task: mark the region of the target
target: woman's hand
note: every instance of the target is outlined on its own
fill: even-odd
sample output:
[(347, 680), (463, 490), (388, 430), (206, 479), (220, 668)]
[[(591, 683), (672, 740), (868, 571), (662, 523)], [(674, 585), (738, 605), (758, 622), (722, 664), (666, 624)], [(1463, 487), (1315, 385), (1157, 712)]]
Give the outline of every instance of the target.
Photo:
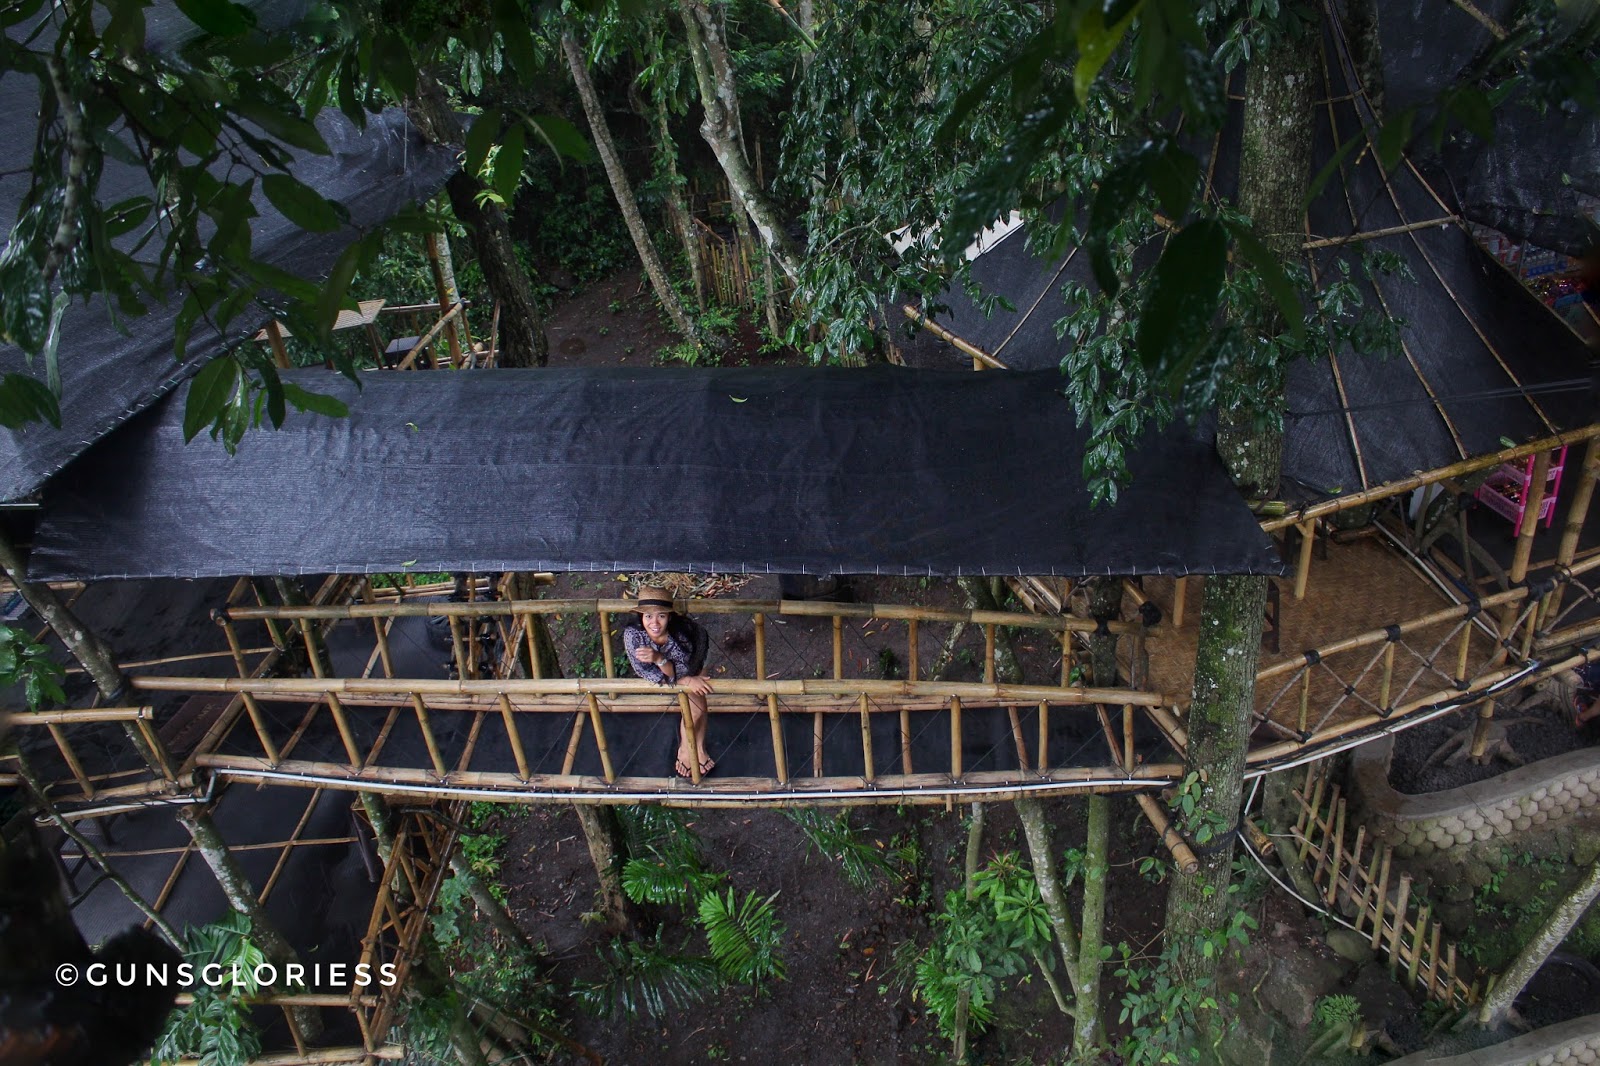
[(677, 683), (680, 687), (695, 695), (706, 695), (712, 691), (712, 685), (707, 677), (696, 675), (683, 678)]

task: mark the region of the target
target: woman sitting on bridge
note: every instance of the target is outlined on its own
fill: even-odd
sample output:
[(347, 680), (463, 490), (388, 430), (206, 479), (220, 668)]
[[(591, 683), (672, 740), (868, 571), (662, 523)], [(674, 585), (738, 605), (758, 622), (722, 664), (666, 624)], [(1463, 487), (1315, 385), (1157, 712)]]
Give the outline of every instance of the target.
[(714, 770), (715, 762), (706, 755), (707, 716), (706, 696), (712, 689), (710, 681), (702, 673), (709, 641), (705, 629), (692, 619), (673, 611), (670, 594), (665, 589), (643, 586), (637, 592), (639, 622), (624, 627), (623, 640), (629, 663), (639, 677), (663, 685), (676, 685), (688, 693), (694, 732), (694, 746), (680, 724), (674, 772), (683, 777), (691, 777), (691, 761), (699, 752), (699, 772), (702, 777)]

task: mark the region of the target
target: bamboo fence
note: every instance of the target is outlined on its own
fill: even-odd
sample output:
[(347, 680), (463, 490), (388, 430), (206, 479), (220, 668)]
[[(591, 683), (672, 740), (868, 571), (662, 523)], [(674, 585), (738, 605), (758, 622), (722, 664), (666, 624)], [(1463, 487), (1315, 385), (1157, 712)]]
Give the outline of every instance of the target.
[(1477, 1001), (1481, 992), (1479, 980), (1466, 981), (1468, 965), (1458, 958), (1457, 944), (1443, 936), (1442, 924), (1434, 917), (1431, 905), (1412, 890), (1412, 875), (1393, 869), (1393, 847), (1368, 840), (1365, 826), (1357, 826), (1353, 844), (1347, 844), (1348, 810), (1338, 784), (1330, 781), (1324, 761), (1308, 767), (1302, 788), (1294, 792), (1299, 802), (1299, 816), (1293, 830), (1293, 857), (1279, 849), (1283, 861), (1301, 863), (1320, 895), (1319, 904), (1352, 918), (1355, 933), (1368, 935), (1371, 949), (1388, 957), (1391, 974), (1425, 995), (1448, 1006), (1466, 1008)]

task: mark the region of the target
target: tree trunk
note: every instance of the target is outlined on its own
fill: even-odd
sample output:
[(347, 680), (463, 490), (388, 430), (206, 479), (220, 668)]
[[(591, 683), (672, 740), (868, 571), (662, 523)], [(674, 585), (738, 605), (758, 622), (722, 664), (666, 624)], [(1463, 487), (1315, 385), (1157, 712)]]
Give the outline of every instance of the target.
[(1558, 947), (1600, 893), (1600, 860), (1592, 863), (1584, 879), (1558, 906), (1499, 978), (1479, 1007), (1478, 1022), (1483, 1028), (1496, 1029), (1507, 1020), (1515, 1000), (1554, 950)]
[[(1002, 683), (1019, 684), (1023, 682), (1022, 670), (1014, 649), (1010, 631), (1005, 626), (996, 627), (995, 654), (996, 679)], [(966, 593), (968, 610), (1000, 611), (999, 603), (986, 582), (979, 578), (959, 578), (958, 582)]]
[[(969, 901), (975, 898), (975, 882), (980, 860), (985, 819), (985, 805), (980, 802), (972, 803), (965, 854), (964, 871), (964, 889), (966, 897)], [(964, 986), (959, 993), (953, 1024), (955, 1031), (953, 1061), (958, 1064), (967, 1062), (970, 1003), (970, 988)]]
[[(1205, 589), (1188, 729), (1186, 772), (1198, 776), (1200, 792), (1194, 816), (1184, 828), (1207, 825), (1215, 834), (1209, 846), (1197, 849), (1201, 864), (1193, 875), (1174, 870), (1169, 891), (1165, 931), (1175, 964), (1174, 980), (1194, 982), (1212, 979), (1223, 952), (1205, 952), (1204, 943), (1227, 926), (1232, 907), (1228, 891), (1242, 796), (1242, 783), (1267, 591), (1267, 577), (1234, 575), (1208, 578)], [(1301, 205), (1309, 179), (1313, 78), (1320, 39), (1310, 32), (1286, 39), (1258, 57), (1247, 77), (1239, 205), (1250, 216), (1262, 241), (1284, 261), (1299, 254), (1303, 223)], [(1249, 409), (1239, 403), (1219, 412), (1218, 449), (1236, 484), (1248, 495), (1266, 497), (1277, 491), (1283, 435), (1262, 428), (1259, 413), (1283, 402), (1281, 393), (1259, 398)], [(1261, 336), (1274, 337), (1286, 326), (1274, 310), (1255, 326)]]
[(1049, 829), (1042, 803), (1036, 796), (1022, 795), (1013, 802), (1022, 824), (1034, 875), (1040, 891), (1041, 898), (1051, 922), (1066, 972), (1076, 1001), (1082, 996), (1079, 984), (1082, 977), (1080, 940), (1069, 911), (1065, 888), (1059, 878)]
[(537, 950), (528, 940), (503, 903), (495, 897), (484, 880), (472, 866), (461, 850), (457, 848), (452, 851), (450, 858), (451, 874), (461, 880), (481, 917), (515, 950), (522, 952), (529, 960), (537, 959)]
[(0, 568), (8, 575), (31, 608), (51, 629), (88, 674), (105, 702), (110, 705), (120, 704), (126, 694), (126, 681), (116, 664), (111, 650), (97, 635), (82, 624), (47, 584), (30, 582), (19, 552), (4, 534), (0, 531)]
[(1100, 983), (1104, 961), (1101, 955), (1109, 859), (1110, 796), (1092, 792), (1088, 797), (1087, 835), (1083, 871), (1084, 882), (1079, 944), (1074, 1050), (1079, 1057), (1087, 1059), (1093, 1051), (1105, 1044), (1105, 1031), (1099, 1007)]
[[(528, 276), (517, 257), (504, 212), (493, 202), (478, 203), (477, 196), (484, 188), (476, 176), (457, 170), (446, 183), (445, 189), (454, 213), (466, 230), (490, 295), (501, 309), (496, 366), (518, 368), (542, 367), (548, 363), (548, 343)], [(457, 145), (463, 140), (460, 126), (437, 80), (426, 71), (419, 71), (417, 96), (405, 101), (405, 111), (425, 138), (435, 143)]]
[(704, 347), (704, 338), (667, 276), (659, 255), (646, 228), (630, 183), (615, 150), (606, 120), (577, 42), (572, 33), (568, 32), (561, 37), (561, 43), (598, 151), (613, 192), (641, 261), (658, 299), (678, 333), (697, 347)]
[[(684, 194), (685, 180), (679, 172), (677, 162), (677, 148), (671, 134), (669, 114), (665, 98), (657, 92), (648, 108), (634, 86), (630, 86), (630, 97), (639, 113), (651, 126), (655, 136), (657, 166), (666, 186), (665, 204), (669, 221), (680, 241), (691, 279), (698, 309), (704, 311), (707, 305), (707, 289), (691, 207)], [(661, 62), (658, 50), (652, 49), (652, 63)]]
[(600, 911), (605, 917), (608, 930), (614, 933), (631, 933), (636, 925), (634, 909), (623, 888), (621, 874), (628, 852), (620, 821), (615, 811), (609, 806), (579, 803), (574, 805), (598, 879), (598, 899)]
[(733, 68), (720, 24), (703, 0), (680, 0), (680, 10), (687, 32), (690, 51), (704, 114), (700, 131), (716, 157), (734, 195), (746, 211), (775, 260), (791, 281), (799, 282), (802, 253), (788, 235), (776, 209), (760, 187), (743, 148), (738, 122), (738, 100)]

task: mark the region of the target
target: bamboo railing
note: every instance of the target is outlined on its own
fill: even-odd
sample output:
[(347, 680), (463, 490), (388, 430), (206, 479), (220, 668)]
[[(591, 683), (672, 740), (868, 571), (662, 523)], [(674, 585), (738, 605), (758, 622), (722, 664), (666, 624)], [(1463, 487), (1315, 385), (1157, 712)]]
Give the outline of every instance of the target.
[(1459, 963), (1456, 944), (1442, 936), (1442, 925), (1433, 916), (1431, 905), (1412, 891), (1412, 875), (1393, 870), (1393, 848), (1387, 845), (1369, 847), (1365, 826), (1358, 826), (1353, 844), (1346, 845), (1348, 822), (1347, 802), (1336, 783), (1329, 782), (1325, 761), (1308, 767), (1302, 788), (1294, 793), (1300, 804), (1290, 849), (1278, 848), (1282, 861), (1302, 864), (1319, 894), (1318, 903), (1351, 918), (1356, 933), (1369, 935), (1371, 949), (1388, 957), (1390, 972), (1409, 987), (1451, 1007), (1468, 1007), (1480, 997), (1479, 981), (1464, 981), (1465, 963)]

